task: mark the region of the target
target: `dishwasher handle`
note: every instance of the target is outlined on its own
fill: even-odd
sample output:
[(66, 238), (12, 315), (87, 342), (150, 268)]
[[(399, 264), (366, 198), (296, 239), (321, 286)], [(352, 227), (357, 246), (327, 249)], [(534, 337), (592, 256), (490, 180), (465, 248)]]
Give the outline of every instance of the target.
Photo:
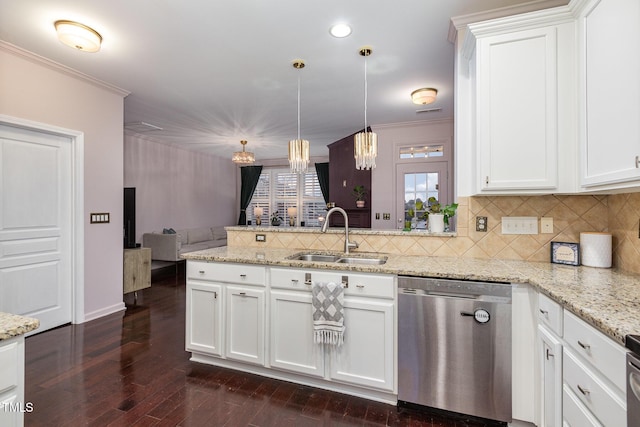
[(482, 308), (477, 308), (474, 312), (462, 311), (460, 313), (461, 316), (466, 317), (473, 317), (476, 322), (482, 324), (488, 323), (489, 322), (491, 317), (489, 312), (486, 310)]

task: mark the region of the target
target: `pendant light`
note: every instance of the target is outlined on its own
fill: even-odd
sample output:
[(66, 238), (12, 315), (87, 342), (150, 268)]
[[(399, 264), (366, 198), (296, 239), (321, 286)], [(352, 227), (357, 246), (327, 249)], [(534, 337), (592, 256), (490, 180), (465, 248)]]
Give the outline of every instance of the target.
[(247, 143), (246, 139), (239, 142), (242, 144), (242, 151), (236, 152), (233, 153), (232, 161), (237, 164), (251, 164), (255, 162), (255, 157), (253, 152), (249, 152), (245, 151), (245, 146)]
[(359, 54), (365, 58), (365, 65), (364, 69), (365, 73), (364, 84), (364, 130), (354, 136), (354, 156), (357, 169), (364, 170), (376, 168), (375, 160), (377, 153), (377, 135), (373, 132), (367, 132), (367, 98), (368, 94), (367, 81), (367, 57), (372, 54), (372, 49), (369, 47), (364, 47), (360, 49)]
[[(309, 160), (309, 141), (301, 139), (300, 134), (300, 75), (298, 72), (297, 108), (297, 139), (289, 141), (288, 159), (289, 161), (291, 172), (301, 174), (306, 173), (308, 168)], [(299, 70), (305, 67), (305, 62), (299, 59), (293, 62), (293, 67)]]

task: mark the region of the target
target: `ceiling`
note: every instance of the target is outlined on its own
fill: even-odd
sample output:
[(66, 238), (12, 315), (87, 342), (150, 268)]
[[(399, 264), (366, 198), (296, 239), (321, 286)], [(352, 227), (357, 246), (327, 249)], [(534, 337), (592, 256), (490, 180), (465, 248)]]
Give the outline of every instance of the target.
[[(528, 0), (326, 0), (320, 1), (278, 0), (0, 0), (0, 39), (131, 92), (125, 99), (125, 123), (145, 122), (163, 128), (143, 134), (156, 141), (223, 156), (241, 148), (239, 140), (248, 139), (247, 150), (256, 152), (256, 159), (286, 158), (288, 140), (297, 138), (297, 83), (301, 81), (301, 137), (310, 141), (312, 156), (328, 156), (326, 145), (362, 129), (364, 125), (364, 58), (357, 53), (364, 44), (371, 46), (374, 53), (367, 59), (368, 77), (367, 125), (375, 125), (447, 118), (453, 117), (453, 84), (454, 46), (447, 40), (450, 18), (506, 6), (521, 4)], [(102, 50), (97, 53), (85, 53), (66, 47), (56, 39), (53, 22), (61, 19), (78, 21), (97, 30), (103, 37)], [(439, 90), (437, 102), (424, 107), (413, 105), (409, 94), (420, 87), (433, 87)], [(338, 39), (329, 35), (329, 27), (336, 22), (348, 22), (354, 31), (348, 38)], [(303, 70), (293, 69), (292, 62), (300, 57), (307, 65)], [(439, 109), (434, 112), (416, 113), (416, 109)]]

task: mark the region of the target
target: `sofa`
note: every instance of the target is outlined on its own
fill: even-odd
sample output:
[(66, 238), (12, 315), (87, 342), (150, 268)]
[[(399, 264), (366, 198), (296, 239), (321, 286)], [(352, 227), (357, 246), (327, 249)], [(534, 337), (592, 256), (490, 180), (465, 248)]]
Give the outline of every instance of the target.
[(151, 232), (153, 233), (144, 233), (142, 246), (152, 250), (152, 260), (169, 261), (179, 261), (182, 254), (190, 252), (223, 246), (227, 246), (227, 236), (224, 226), (215, 226), (213, 227), (203, 227), (173, 231), (165, 229), (163, 233)]

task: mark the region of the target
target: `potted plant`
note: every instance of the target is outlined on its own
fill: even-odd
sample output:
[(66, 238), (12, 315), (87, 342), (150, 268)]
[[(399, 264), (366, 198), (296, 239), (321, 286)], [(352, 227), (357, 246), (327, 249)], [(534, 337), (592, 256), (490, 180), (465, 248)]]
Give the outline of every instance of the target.
[(270, 221), (272, 226), (279, 226), (283, 220), (283, 218), (282, 217), (278, 215), (278, 211), (276, 210), (271, 214), (271, 218)]
[(359, 208), (363, 208), (365, 204), (366, 190), (364, 186), (362, 185), (356, 185), (354, 188), (352, 193), (356, 199), (356, 206)]
[(427, 202), (428, 206), (427, 210), (424, 214), (428, 217), (429, 225), (429, 231), (434, 233), (439, 232), (445, 232), (445, 224), (447, 229), (449, 228), (449, 218), (455, 215), (458, 205), (456, 202), (448, 205), (442, 206), (435, 197), (430, 197)]

